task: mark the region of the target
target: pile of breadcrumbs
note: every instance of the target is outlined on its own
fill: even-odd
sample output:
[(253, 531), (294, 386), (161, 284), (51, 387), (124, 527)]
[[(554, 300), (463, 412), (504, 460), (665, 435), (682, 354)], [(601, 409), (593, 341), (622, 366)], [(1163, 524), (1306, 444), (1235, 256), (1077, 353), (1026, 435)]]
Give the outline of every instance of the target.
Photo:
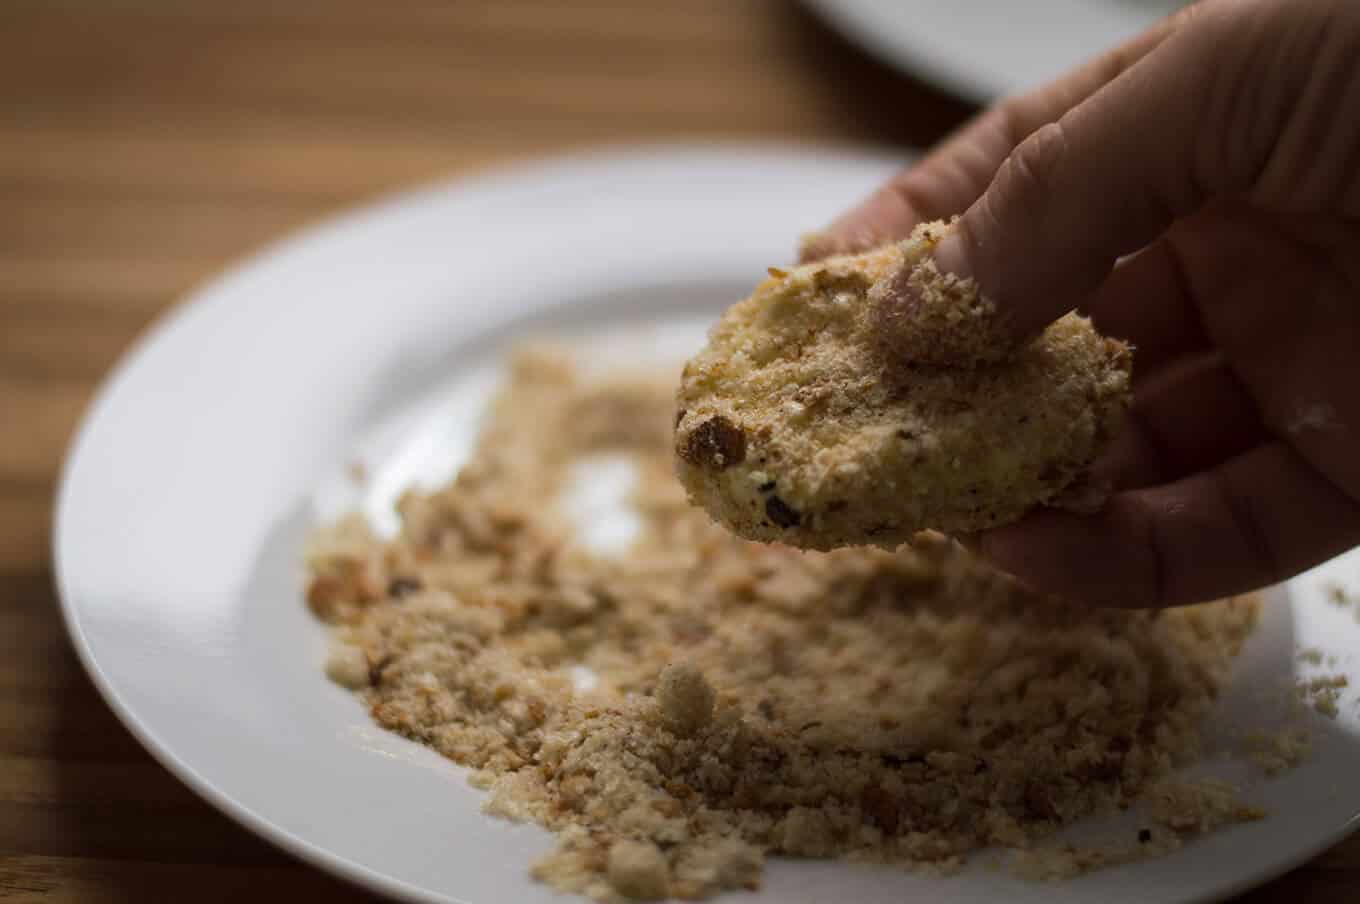
[[(558, 848), (532, 870), (545, 883), (602, 900), (706, 897), (726, 889), (758, 887), (765, 856), (838, 857), (950, 872), (987, 845), (1028, 850), (1017, 864), (1027, 875), (1059, 875), (1177, 845), (1183, 836), (1259, 815), (1222, 787), (1163, 782), (1172, 767), (1196, 756), (1201, 722), (1256, 620), (1256, 602), (1245, 598), (1158, 613), (1071, 608), (1027, 591), (937, 535), (894, 553), (869, 548), (813, 553), (737, 540), (689, 505), (672, 472), (672, 382), (637, 378), (584, 379), (564, 357), (543, 350), (519, 354), (470, 461), (449, 487), (401, 499), (401, 535), (382, 541), (353, 518), (318, 534), (309, 551), (309, 604), (338, 629), (330, 676), (359, 691), (377, 722), (472, 768), (475, 783), (490, 790), (487, 812), (541, 824), (558, 834)], [(628, 552), (611, 557), (587, 552), (554, 502), (580, 457), (603, 452), (632, 454), (640, 474), (634, 497), (642, 532)], [(1137, 803), (1148, 808), (1147, 827), (1128, 850), (1035, 848), (1035, 842), (1084, 814)], [(587, 692), (574, 688), (577, 666), (594, 671), (599, 684)]]

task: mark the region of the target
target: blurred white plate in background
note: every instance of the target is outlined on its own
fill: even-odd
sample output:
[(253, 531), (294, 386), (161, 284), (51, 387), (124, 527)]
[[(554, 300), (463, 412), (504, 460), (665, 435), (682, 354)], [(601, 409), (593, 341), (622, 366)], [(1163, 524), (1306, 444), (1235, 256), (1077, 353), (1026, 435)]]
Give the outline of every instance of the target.
[[(108, 703), (151, 753), (204, 798), (253, 831), (317, 865), (387, 894), (427, 902), (562, 904), (572, 901), (530, 881), (526, 868), (551, 842), (545, 831), (486, 818), (464, 771), (428, 750), (374, 727), (357, 699), (322, 676), (327, 634), (302, 602), (301, 540), (317, 522), (350, 505), (389, 515), (392, 496), (411, 480), (439, 480), (465, 452), (495, 377), (497, 349), (524, 333), (611, 331), (616, 354), (655, 361), (693, 348), (708, 321), (761, 278), (766, 265), (790, 261), (796, 235), (818, 226), (889, 174), (900, 161), (851, 155), (732, 148), (673, 149), (573, 158), (411, 193), (304, 232), (216, 279), (157, 325), (119, 364), (87, 414), (65, 468), (55, 528), (56, 569), (64, 614), (77, 652)], [(944, 879), (836, 862), (776, 861), (760, 895), (732, 895), (726, 902), (1006, 901), (1027, 904), (1177, 902), (1221, 896), (1280, 872), (1341, 838), (1360, 814), (1360, 728), (1351, 687), (1336, 722), (1321, 720), (1318, 754), (1301, 768), (1249, 790), (1271, 817), (1213, 835), (1161, 860), (1115, 868), (1063, 883), (1029, 884), (978, 862), (961, 875)], [(1211, 750), (1231, 745), (1232, 731), (1271, 717), (1259, 703), (1294, 681), (1296, 646), (1320, 646), (1354, 674), (1348, 651), (1360, 651), (1360, 622), (1324, 600), (1316, 574), (1276, 592), (1209, 733)], [(356, 458), (364, 463), (370, 492), (347, 497), (342, 475)], [(1353, 555), (1327, 567), (1342, 580), (1360, 577)]]
[(1181, 0), (806, 0), (808, 5), (845, 37), (892, 65), (922, 77), (968, 99), (982, 103), (1047, 82), (1103, 50), (1139, 32), (1165, 14), (1187, 4)]

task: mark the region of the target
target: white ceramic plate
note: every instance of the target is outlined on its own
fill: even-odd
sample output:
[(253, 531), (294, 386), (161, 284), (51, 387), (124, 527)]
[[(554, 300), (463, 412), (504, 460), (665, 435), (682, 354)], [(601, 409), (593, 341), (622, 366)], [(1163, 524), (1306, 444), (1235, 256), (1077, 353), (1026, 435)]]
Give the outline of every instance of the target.
[(924, 0), (806, 0), (822, 18), (851, 40), (890, 64), (926, 77), (969, 99), (983, 103), (1046, 82), (1101, 51), (1135, 35), (1163, 15), (1186, 4), (1178, 0)]
[[(64, 611), (76, 649), (111, 706), (154, 755), (202, 796), (252, 830), (319, 866), (396, 897), (475, 904), (561, 901), (526, 878), (526, 866), (550, 844), (542, 830), (486, 819), (459, 769), (426, 750), (373, 728), (356, 700), (321, 676), (326, 635), (301, 602), (300, 540), (318, 518), (355, 503), (382, 517), (394, 491), (412, 479), (437, 480), (462, 453), (495, 374), (495, 351), (507, 338), (529, 332), (612, 330), (611, 355), (658, 358), (692, 346), (703, 323), (759, 279), (765, 265), (788, 260), (794, 236), (821, 223), (892, 170), (894, 160), (755, 150), (680, 150), (569, 159), (401, 197), (305, 233), (221, 277), (168, 317), (126, 357), (91, 408), (69, 458), (58, 505), (55, 552)], [(1284, 870), (1341, 837), (1360, 813), (1360, 786), (1352, 779), (1360, 741), (1353, 697), (1346, 696), (1337, 722), (1316, 721), (1323, 740), (1307, 766), (1248, 792), (1273, 813), (1267, 821), (1222, 832), (1159, 861), (1113, 869), (1059, 885), (1032, 885), (980, 867), (948, 880), (836, 863), (776, 862), (759, 901), (950, 901), (1187, 901), (1222, 895)], [(1315, 574), (1277, 595), (1222, 708), (1224, 724), (1256, 724), (1271, 717), (1256, 699), (1293, 679), (1295, 645), (1360, 651), (1360, 624), (1322, 599)], [(354, 458), (364, 461), (371, 476), (361, 491), (343, 477)], [(1355, 560), (1329, 566), (1347, 578), (1360, 577)], [(1227, 744), (1225, 728), (1210, 731), (1215, 746)], [(1224, 775), (1232, 764), (1215, 760), (1209, 771)]]

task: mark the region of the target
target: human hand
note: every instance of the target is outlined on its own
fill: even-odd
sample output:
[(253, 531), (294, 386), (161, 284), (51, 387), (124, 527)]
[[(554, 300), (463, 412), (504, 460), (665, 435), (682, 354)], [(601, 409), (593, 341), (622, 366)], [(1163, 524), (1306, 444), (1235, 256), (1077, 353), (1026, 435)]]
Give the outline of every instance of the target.
[[(999, 104), (831, 225), (804, 248), (807, 258), (867, 248), (904, 235), (918, 222), (963, 215), (935, 252), (941, 270), (974, 278), (1016, 342), (1075, 307), (1090, 315), (1102, 331), (1136, 345), (1133, 403), (1126, 427), (1095, 470), (1116, 489), (1101, 511), (1086, 516), (1047, 508), (978, 537), (980, 552), (1036, 588), (1101, 605), (1148, 606), (1193, 602), (1248, 590), (1291, 576), (1360, 542), (1360, 4), (1345, 0), (1204, 0), (1046, 88)], [(885, 303), (911, 308), (904, 279), (901, 291)]]

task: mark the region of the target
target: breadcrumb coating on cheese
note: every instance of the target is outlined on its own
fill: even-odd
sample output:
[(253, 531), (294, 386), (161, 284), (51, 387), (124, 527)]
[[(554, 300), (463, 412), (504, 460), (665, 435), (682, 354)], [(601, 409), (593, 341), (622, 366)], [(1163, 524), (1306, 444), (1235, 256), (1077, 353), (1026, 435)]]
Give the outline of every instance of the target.
[[(920, 226), (908, 240), (859, 255), (837, 257), (773, 274), (712, 328), (707, 346), (686, 364), (677, 393), (676, 472), (695, 503), (740, 537), (822, 550), (855, 545), (896, 547), (924, 529), (966, 534), (1016, 520), (1034, 506), (1054, 502), (1083, 477), (1117, 430), (1128, 403), (1132, 354), (1127, 344), (1099, 335), (1087, 319), (1071, 313), (1019, 348), (1007, 346), (993, 306), (980, 299), (972, 282), (941, 274), (926, 254), (946, 227), (939, 223)], [(882, 300), (904, 273), (919, 297), (909, 312), (901, 313)]]

